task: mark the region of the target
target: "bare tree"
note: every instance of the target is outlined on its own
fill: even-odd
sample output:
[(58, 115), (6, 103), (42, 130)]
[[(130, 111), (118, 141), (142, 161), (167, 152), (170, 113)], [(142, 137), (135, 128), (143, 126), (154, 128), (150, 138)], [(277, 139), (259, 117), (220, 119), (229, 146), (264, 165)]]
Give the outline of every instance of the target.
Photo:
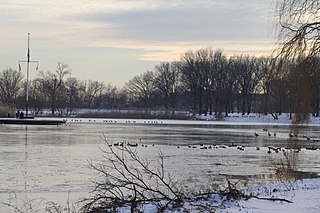
[(210, 114), (212, 114), (212, 102), (214, 101), (215, 114), (219, 113), (220, 114), (225, 110), (226, 116), (228, 112), (229, 101), (232, 96), (232, 94), (227, 91), (230, 87), (229, 82), (230, 84), (229, 78), (236, 77), (236, 75), (230, 75), (232, 71), (228, 65), (227, 59), (222, 50), (218, 49), (213, 53), (212, 58), (210, 64), (210, 72), (208, 73), (208, 77), (206, 85), (207, 90), (210, 92), (210, 96), (208, 100), (207, 105), (209, 105)]
[(320, 83), (319, 85), (320, 79), (320, 58), (318, 57), (314, 58), (313, 57), (312, 64), (311, 74), (311, 78), (312, 84), (311, 82), (312, 98), (312, 108), (313, 116), (319, 117), (320, 99)]
[(30, 83), (29, 88), (30, 86), (29, 98), (29, 102), (33, 109), (35, 113), (39, 113), (46, 105), (48, 101), (48, 99), (46, 95), (43, 91), (42, 82), (40, 79), (41, 78), (36, 78)]
[(252, 101), (252, 95), (255, 91), (257, 87), (260, 77), (258, 72), (256, 71), (258, 70), (256, 66), (256, 58), (248, 56), (240, 55), (242, 56), (236, 56), (231, 60), (235, 60), (238, 72), (238, 82), (239, 82), (242, 104), (242, 114), (245, 114), (246, 111), (248, 115), (251, 113)]
[(222, 81), (220, 84), (220, 88), (221, 92), (220, 91), (221, 96), (220, 97), (221, 103), (224, 107), (225, 112), (225, 116), (229, 116), (228, 115), (229, 112), (233, 112), (233, 107), (232, 105), (234, 101), (235, 97), (239, 90), (237, 71), (238, 73), (237, 67), (233, 60), (229, 59), (227, 62), (224, 58), (220, 63), (221, 63), (220, 68), (220, 73)]
[(258, 58), (257, 65), (259, 70), (260, 70), (261, 75), (259, 82), (259, 86), (264, 97), (263, 99), (262, 108), (263, 113), (267, 115), (268, 113), (272, 113), (270, 105), (270, 95), (272, 87), (272, 84), (276, 76), (273, 75), (275, 75), (276, 67), (276, 60), (275, 58), (267, 57), (260, 57), (262, 58)]
[(105, 88), (105, 91), (103, 97), (103, 103), (106, 108), (112, 109), (116, 108), (120, 108), (120, 106), (125, 104), (126, 103), (126, 99), (122, 99), (123, 102), (122, 103), (118, 101), (121, 99), (121, 92), (118, 87), (115, 86), (110, 84), (107, 84)]
[(279, 34), (279, 42), (282, 44), (280, 49), (280, 53), (283, 57), (287, 58), (291, 57), (308, 56), (318, 56), (320, 45), (320, 23), (319, 18), (320, 6), (320, 2), (317, 0), (279, 0), (277, 5)]
[(23, 87), (23, 83), (22, 82), (23, 76), (21, 72), (9, 68), (4, 70), (0, 73), (0, 91), (1, 101), (6, 105), (10, 107), (16, 107), (16, 103), (19, 96)]
[(212, 97), (212, 89), (214, 82), (211, 77), (214, 77), (213, 71), (214, 72), (212, 65), (214, 56), (214, 52), (212, 48), (205, 48), (194, 51), (196, 52), (190, 51), (186, 52), (182, 57), (181, 75), (182, 83), (187, 90), (190, 91), (193, 96), (193, 106), (194, 110), (198, 109), (198, 114), (207, 113), (209, 108), (211, 113)]
[(187, 51), (182, 57), (181, 70), (181, 74), (182, 84), (184, 88), (192, 94), (193, 100), (193, 105), (192, 107), (194, 111), (198, 108), (199, 113), (203, 112), (202, 111), (202, 105), (199, 104), (202, 102), (202, 94), (200, 90), (199, 92), (200, 77), (196, 67), (196, 59), (195, 55), (193, 51)]
[(294, 112), (299, 118), (292, 120), (295, 122), (305, 122), (308, 117), (309, 111), (304, 111), (310, 109), (311, 102), (307, 96), (312, 93), (310, 85), (312, 77), (312, 71), (314, 64), (313, 59), (319, 56), (320, 44), (320, 22), (319, 20), (320, 4), (319, 0), (279, 0), (277, 6), (279, 34), (279, 43), (281, 44), (278, 53), (279, 57), (284, 61), (289, 60), (297, 66), (293, 69), (294, 79), (299, 79), (297, 83), (294, 98)]
[(199, 79), (198, 80), (199, 86), (198, 84), (198, 89), (199, 93), (203, 98), (199, 99), (199, 112), (207, 114), (207, 113), (212, 114), (212, 97), (213, 89), (215, 82), (214, 78), (215, 78), (216, 73), (218, 70), (216, 65), (219, 63), (215, 63), (219, 57), (220, 55), (219, 51), (215, 53), (213, 49), (211, 48), (202, 48), (204, 49), (200, 49), (195, 52), (196, 58), (196, 70), (198, 74)]
[(77, 78), (73, 77), (69, 77), (65, 82), (66, 96), (65, 105), (66, 115), (69, 115), (74, 112), (74, 110), (80, 106), (81, 105), (81, 101), (79, 93), (80, 89), (80, 82)]
[(127, 82), (126, 85), (127, 89), (136, 100), (142, 101), (144, 109), (145, 108), (146, 109), (150, 107), (152, 95), (154, 93), (156, 86), (155, 88), (154, 79), (154, 73), (150, 71), (148, 71), (144, 73), (136, 76), (132, 79)]
[(64, 64), (59, 62), (54, 73), (48, 71), (46, 72), (40, 71), (40, 78), (38, 79), (41, 83), (41, 89), (43, 93), (47, 96), (49, 103), (50, 101), (51, 110), (52, 114), (54, 114), (57, 106), (55, 105), (58, 103), (58, 99), (64, 102), (63, 94), (64, 95), (65, 95), (62, 87), (64, 86), (64, 79), (67, 75), (71, 74), (71, 70), (67, 64)]
[(179, 70), (178, 65), (179, 67), (179, 63), (175, 62), (170, 63), (168, 62), (163, 62), (155, 66), (155, 77), (154, 81), (157, 88), (160, 92), (162, 95), (164, 99), (164, 105), (167, 113), (169, 109), (173, 110), (173, 114), (174, 113), (176, 97), (177, 93), (179, 89), (179, 82), (180, 84), (179, 77), (180, 77)]
[[(314, 58), (319, 57), (320, 43), (320, 24), (319, 20), (320, 4), (319, 0), (279, 0), (278, 3), (277, 8), (279, 24), (279, 34), (280, 48), (278, 54), (280, 60), (279, 69), (281, 71), (288, 71), (290, 78), (288, 78), (290, 87), (289, 88), (293, 110), (295, 114), (295, 116), (292, 121), (291, 131), (293, 135), (298, 135), (300, 128), (299, 124), (307, 122), (311, 108), (312, 86), (313, 71), (315, 68)], [(291, 149), (288, 154), (289, 157), (284, 158), (285, 166), (290, 171), (292, 170), (290, 165), (296, 165), (298, 158), (296, 152)], [(299, 140), (295, 138), (288, 141), (288, 146), (291, 148), (296, 148), (300, 147)], [(289, 62), (290, 66), (290, 70), (286, 70), (282, 68), (282, 64), (287, 65)]]
[[(85, 104), (87, 108), (98, 107), (101, 103), (101, 99), (103, 92), (105, 88), (105, 84), (102, 82), (89, 80), (85, 82), (86, 87), (85, 98)], [(94, 105), (93, 107), (95, 101), (96, 103), (95, 107)]]

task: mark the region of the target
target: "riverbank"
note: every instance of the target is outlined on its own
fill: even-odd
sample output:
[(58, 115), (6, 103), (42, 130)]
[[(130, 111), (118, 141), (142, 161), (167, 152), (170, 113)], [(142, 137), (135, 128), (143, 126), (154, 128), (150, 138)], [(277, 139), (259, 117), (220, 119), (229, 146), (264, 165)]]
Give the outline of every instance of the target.
[[(289, 126), (292, 124), (292, 120), (289, 114), (283, 114), (278, 116), (278, 119), (275, 119), (270, 115), (253, 114), (249, 115), (234, 114), (230, 114), (228, 117), (218, 118), (212, 115), (199, 115), (195, 117), (190, 117), (190, 119), (147, 119), (119, 118), (110, 118), (106, 117), (102, 118), (71, 117), (63, 118), (69, 123), (107, 123), (111, 124), (115, 123), (122, 124), (124, 123), (129, 124), (157, 124), (164, 124), (171, 125), (169, 124), (186, 125), (242, 125), (273, 126)], [(311, 115), (308, 121), (305, 125), (320, 126), (320, 117), (312, 117)]]
[[(320, 195), (320, 179), (305, 179), (303, 180), (291, 181), (278, 184), (271, 184), (258, 186), (256, 187), (237, 191), (244, 197), (238, 197), (238, 199), (232, 199), (228, 200), (223, 194), (211, 194), (196, 196), (184, 202), (181, 207), (171, 209), (170, 212), (206, 212), (229, 213), (243, 212), (254, 213), (283, 213), (287, 212), (294, 213), (302, 213), (300, 212), (309, 213), (320, 212), (319, 193)], [(153, 213), (157, 213), (157, 207), (151, 203), (141, 205), (138, 209), (143, 209), (143, 212)], [(121, 207), (118, 212), (129, 212), (131, 208), (127, 207)]]
[[(233, 122), (243, 123), (248, 122), (256, 123), (273, 124), (291, 124), (292, 122), (292, 118), (291, 118), (289, 113), (284, 113), (280, 115), (277, 115), (277, 119), (274, 118), (273, 115), (269, 114), (267, 115), (255, 113), (251, 113), (250, 115), (243, 115), (239, 113), (232, 113), (234, 114), (230, 114), (226, 117), (221, 117), (213, 115), (197, 115), (196, 118), (198, 120), (216, 121)], [(317, 117), (310, 115), (307, 124), (320, 125), (320, 117)]]
[(320, 195), (320, 178), (315, 179), (306, 179), (294, 181), (286, 182), (278, 184), (271, 184), (263, 185), (248, 189), (242, 191), (244, 193), (251, 196), (253, 198), (247, 199), (242, 198), (242, 199), (231, 202), (229, 201), (225, 202), (223, 206), (217, 209), (217, 212), (226, 212), (230, 213), (235, 212), (252, 212), (267, 213), (271, 212), (276, 213), (288, 212), (293, 213), (307, 212), (311, 213), (316, 212), (320, 212), (320, 205), (319, 201)]

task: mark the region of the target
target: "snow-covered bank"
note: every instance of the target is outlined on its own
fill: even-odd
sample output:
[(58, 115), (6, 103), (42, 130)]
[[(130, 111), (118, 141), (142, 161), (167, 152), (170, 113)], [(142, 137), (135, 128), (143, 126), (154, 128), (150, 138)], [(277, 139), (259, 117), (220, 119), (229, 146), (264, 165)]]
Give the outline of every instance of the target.
[[(254, 198), (248, 199), (242, 199), (238, 201), (230, 202), (226, 202), (220, 209), (219, 207), (217, 212), (257, 212), (261, 213), (278, 212), (278, 213), (283, 212), (297, 213), (304, 212), (320, 212), (320, 179), (319, 178), (315, 179), (306, 179), (295, 181), (287, 182), (279, 184), (270, 184), (256, 187), (251, 189), (245, 190), (245, 194), (251, 194), (260, 198), (276, 198), (275, 201)], [(277, 201), (276, 199), (284, 199), (291, 202)]]
[[(253, 113), (249, 115), (244, 115), (237, 113), (232, 113), (234, 114), (230, 114), (226, 117), (222, 117), (220, 121), (228, 122), (253, 123), (274, 124), (290, 124), (292, 123), (292, 119), (290, 119), (290, 114), (282, 113), (284, 114), (278, 115), (277, 114), (277, 119), (273, 119), (275, 118), (270, 114), (266, 115), (262, 114)], [(195, 117), (200, 120), (208, 120), (212, 121), (219, 120), (216, 116), (212, 115), (200, 115)], [(310, 115), (308, 122), (308, 124), (319, 125), (320, 123), (320, 117), (315, 117)]]
[[(243, 193), (243, 197), (238, 200), (229, 200), (223, 195), (218, 193), (197, 195), (183, 200), (180, 206), (171, 206), (170, 202), (162, 201), (162, 205), (168, 204), (168, 208), (165, 212), (169, 213), (188, 212), (207, 212), (230, 213), (240, 212), (257, 213), (283, 213), (287, 212), (294, 213), (311, 213), (320, 212), (320, 205), (319, 201), (320, 195), (320, 179), (304, 179), (302, 180), (293, 181), (277, 184), (273, 184), (263, 185), (248, 189), (242, 190), (239, 192)], [(143, 212), (154, 213), (158, 212), (156, 202), (151, 202), (138, 205), (137, 208)], [(117, 212), (130, 212), (130, 206), (124, 206), (117, 209)]]
[[(235, 113), (228, 116), (229, 117), (224, 117), (218, 118), (213, 115), (199, 115), (189, 120), (180, 120), (158, 119), (126, 119), (104, 118), (66, 118), (66, 122), (87, 123), (106, 123), (113, 124), (111, 123), (142, 124), (183, 124), (188, 125), (188, 124), (211, 125), (235, 125), (233, 124), (242, 125), (291, 125), (292, 121), (290, 118), (289, 114), (278, 115), (278, 119), (273, 119), (272, 115), (252, 114), (248, 115), (236, 114)], [(313, 117), (311, 115), (307, 124), (308, 125), (316, 126), (320, 126), (320, 117)]]

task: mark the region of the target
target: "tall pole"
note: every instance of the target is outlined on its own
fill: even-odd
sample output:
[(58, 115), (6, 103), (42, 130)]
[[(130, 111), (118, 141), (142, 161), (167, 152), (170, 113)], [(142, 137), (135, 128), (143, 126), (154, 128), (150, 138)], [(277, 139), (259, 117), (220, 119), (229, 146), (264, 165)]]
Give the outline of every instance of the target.
[(29, 85), (28, 87), (29, 81), (29, 72), (30, 56), (30, 33), (28, 33), (28, 44), (26, 45), (28, 45), (27, 49), (28, 47), (27, 54), (27, 70), (26, 85), (26, 117), (28, 117), (28, 103), (29, 97), (28, 99), (29, 95)]
[[(29, 99), (29, 71), (30, 63), (37, 63), (37, 70), (38, 68), (38, 61), (31, 61), (30, 58), (30, 33), (28, 33), (27, 51), (27, 59), (26, 61), (20, 60), (19, 59), (19, 64), (20, 62), (22, 62), (27, 63), (26, 78), (26, 117), (28, 117), (28, 111), (29, 105), (28, 107), (29, 103), (28, 105)], [(20, 63), (19, 65), (19, 69), (20, 67)]]

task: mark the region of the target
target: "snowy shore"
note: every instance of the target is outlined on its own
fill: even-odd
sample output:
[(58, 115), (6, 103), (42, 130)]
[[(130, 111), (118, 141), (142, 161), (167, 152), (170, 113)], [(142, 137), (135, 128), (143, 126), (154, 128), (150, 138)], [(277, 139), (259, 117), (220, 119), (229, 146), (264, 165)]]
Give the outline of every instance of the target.
[[(271, 114), (266, 115), (253, 113), (249, 115), (245, 115), (234, 113), (229, 115), (226, 117), (222, 117), (211, 115), (198, 115), (193, 117), (189, 120), (180, 120), (158, 119), (127, 119), (105, 118), (66, 118), (65, 120), (68, 122), (78, 122), (82, 123), (86, 122), (93, 123), (95, 122), (100, 123), (102, 122), (107, 123), (112, 123), (151, 124), (192, 124), (215, 125), (232, 125), (236, 123), (238, 125), (291, 125), (292, 121), (289, 114), (278, 115), (278, 119), (274, 119)], [(316, 117), (310, 116), (308, 121), (307, 121), (306, 125), (320, 126), (320, 117)]]
[[(283, 183), (263, 185), (247, 189), (241, 191), (245, 197), (238, 200), (227, 200), (226, 197), (218, 194), (213, 194), (206, 196), (197, 196), (183, 203), (183, 205), (177, 208), (173, 208), (166, 212), (176, 213), (181, 212), (206, 212), (229, 213), (243, 212), (254, 213), (284, 213), (288, 212), (293, 213), (313, 213), (320, 212), (320, 205), (319, 201), (320, 191), (320, 179), (305, 179), (303, 180), (291, 181)], [(157, 206), (151, 203), (147, 203), (137, 207), (144, 212), (153, 213), (157, 213)], [(130, 212), (129, 206), (118, 209), (118, 212)]]
[(320, 179), (319, 178), (315, 179), (305, 179), (296, 181), (292, 181), (279, 184), (271, 184), (260, 186), (245, 190), (245, 193), (254, 195), (260, 198), (276, 198), (280, 200), (284, 199), (290, 202), (274, 200), (274, 201), (254, 198), (248, 199), (242, 199), (238, 201), (232, 202), (227, 202), (224, 206), (224, 208), (219, 208), (217, 212), (253, 212), (266, 213), (273, 212), (278, 213), (287, 212), (294, 213), (307, 212), (311, 213), (316, 212), (320, 212), (320, 204), (319, 200), (320, 196)]

